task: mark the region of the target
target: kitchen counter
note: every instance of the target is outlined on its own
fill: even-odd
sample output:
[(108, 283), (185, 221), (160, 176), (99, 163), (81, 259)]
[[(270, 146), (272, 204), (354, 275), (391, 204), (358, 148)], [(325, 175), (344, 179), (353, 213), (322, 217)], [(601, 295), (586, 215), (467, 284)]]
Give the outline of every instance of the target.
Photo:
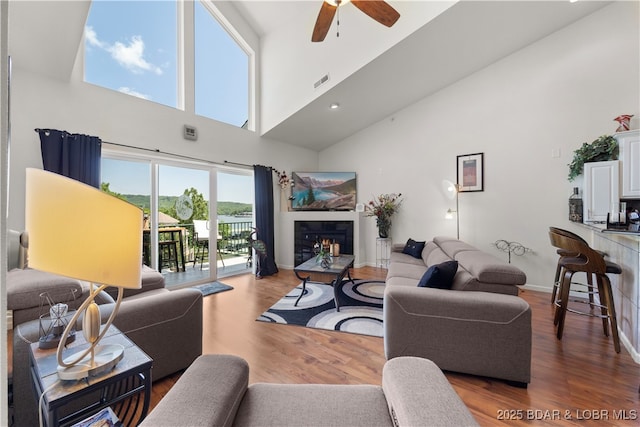
[(621, 342), (629, 352), (636, 362), (640, 364), (640, 232), (606, 229), (606, 224), (580, 224), (591, 234), (587, 239), (592, 247), (605, 252), (608, 260), (620, 265), (623, 271), (621, 275), (613, 274), (609, 275), (611, 282), (617, 314), (617, 319)]

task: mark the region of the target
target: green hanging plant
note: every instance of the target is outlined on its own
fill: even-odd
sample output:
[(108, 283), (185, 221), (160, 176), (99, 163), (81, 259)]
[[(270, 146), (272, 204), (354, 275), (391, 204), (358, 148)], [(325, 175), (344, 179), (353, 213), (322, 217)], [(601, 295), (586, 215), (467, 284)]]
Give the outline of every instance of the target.
[(617, 160), (619, 150), (617, 141), (613, 136), (607, 135), (601, 136), (590, 144), (584, 142), (580, 148), (574, 151), (574, 157), (572, 162), (568, 165), (570, 170), (568, 177), (569, 181), (573, 181), (577, 177), (583, 173), (584, 163), (613, 160)]

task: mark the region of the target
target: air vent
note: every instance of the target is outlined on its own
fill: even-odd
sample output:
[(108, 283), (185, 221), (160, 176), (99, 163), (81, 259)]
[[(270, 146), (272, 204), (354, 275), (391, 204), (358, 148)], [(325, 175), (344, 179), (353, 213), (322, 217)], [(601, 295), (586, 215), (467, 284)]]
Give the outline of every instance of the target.
[(327, 74), (320, 79), (316, 82), (314, 84), (314, 89), (316, 89), (325, 83), (329, 81), (329, 75)]

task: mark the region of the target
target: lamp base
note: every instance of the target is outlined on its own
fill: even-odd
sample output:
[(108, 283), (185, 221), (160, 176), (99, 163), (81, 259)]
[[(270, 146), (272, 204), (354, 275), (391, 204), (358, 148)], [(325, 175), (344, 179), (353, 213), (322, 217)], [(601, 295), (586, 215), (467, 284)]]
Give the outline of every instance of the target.
[[(105, 345), (99, 345), (95, 347), (93, 364), (90, 354), (85, 357), (72, 366), (68, 367), (58, 366), (58, 377), (62, 380), (78, 380), (86, 378), (90, 376), (97, 376), (114, 368), (124, 355), (124, 347), (118, 344), (109, 344)], [(64, 359), (64, 363), (69, 363), (78, 357), (74, 354)]]

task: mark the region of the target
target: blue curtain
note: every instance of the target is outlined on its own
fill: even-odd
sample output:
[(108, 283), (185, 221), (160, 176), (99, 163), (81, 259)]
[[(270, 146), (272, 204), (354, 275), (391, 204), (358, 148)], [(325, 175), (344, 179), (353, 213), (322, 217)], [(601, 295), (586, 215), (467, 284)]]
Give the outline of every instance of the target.
[(97, 188), (100, 188), (101, 139), (97, 137), (79, 134), (71, 134), (65, 131), (49, 129), (36, 129), (40, 137), (43, 166), (45, 170), (69, 177)]
[(277, 266), (274, 260), (274, 216), (273, 183), (272, 172), (271, 168), (260, 165), (254, 165), (255, 212), (256, 219), (257, 239), (262, 240), (266, 248), (266, 254), (257, 254), (259, 258), (257, 265), (256, 276), (265, 276), (272, 275), (278, 272)]

